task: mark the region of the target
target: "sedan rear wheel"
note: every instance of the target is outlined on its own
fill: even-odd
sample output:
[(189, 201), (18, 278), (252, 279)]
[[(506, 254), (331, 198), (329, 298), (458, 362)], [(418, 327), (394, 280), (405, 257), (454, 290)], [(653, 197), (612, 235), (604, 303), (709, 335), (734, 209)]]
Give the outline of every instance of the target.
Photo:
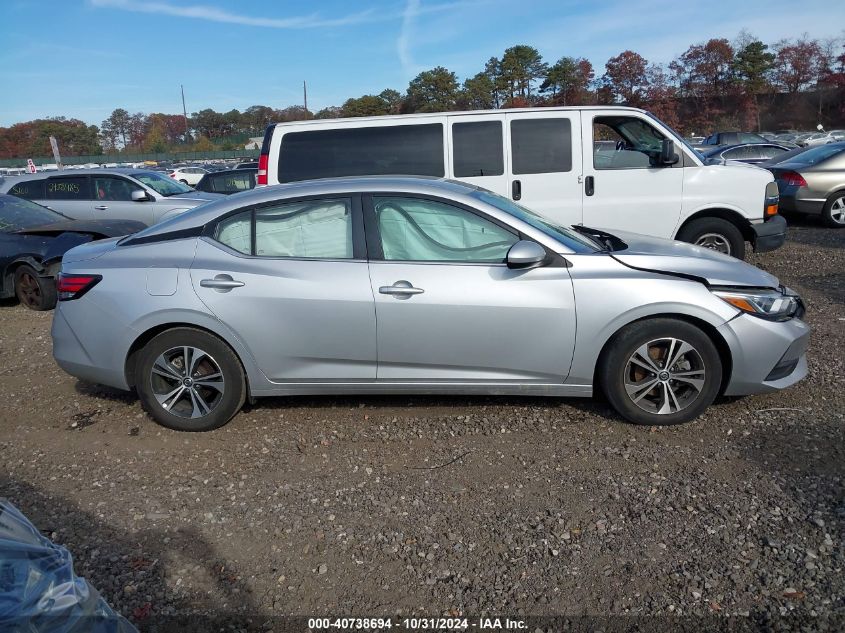
[(612, 405), (623, 417), (638, 424), (655, 425), (668, 425), (681, 423), (694, 419), (715, 399), (721, 382), (722, 368), (718, 352), (709, 337), (697, 327), (687, 322), (673, 319), (653, 319), (632, 324), (620, 331), (611, 342), (603, 356), (599, 374), (602, 387)]
[(29, 309), (37, 311), (49, 310), (55, 307), (57, 299), (57, 294), (54, 278), (42, 277), (31, 267), (27, 265), (22, 265), (15, 270), (14, 282), (15, 292), (20, 303)]
[(837, 192), (830, 197), (826, 203), (822, 214), (823, 220), (827, 226), (834, 228), (841, 228), (845, 227), (845, 192)]
[(158, 335), (145, 346), (139, 358), (137, 389), (143, 406), (158, 423), (170, 428), (187, 431), (205, 431), (220, 427), (229, 421), (242, 407), (246, 393), (244, 373), (240, 363), (232, 350), (218, 338), (203, 331), (187, 328), (175, 328)]

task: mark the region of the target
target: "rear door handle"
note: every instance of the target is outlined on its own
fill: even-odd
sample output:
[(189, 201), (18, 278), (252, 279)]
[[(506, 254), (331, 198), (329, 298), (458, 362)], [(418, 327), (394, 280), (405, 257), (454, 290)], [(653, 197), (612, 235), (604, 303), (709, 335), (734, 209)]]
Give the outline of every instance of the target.
[(231, 289), (244, 286), (244, 282), (238, 280), (234, 280), (230, 275), (225, 274), (221, 274), (212, 279), (204, 279), (199, 282), (201, 287), (216, 289), (219, 292), (226, 292), (231, 291)]
[(389, 286), (383, 286), (379, 287), (379, 293), (404, 297), (425, 293), (423, 289), (414, 287), (411, 283), (405, 280), (400, 280)]
[(516, 201), (521, 199), (521, 180), (514, 180), (512, 183), (512, 199)]
[(94, 209), (97, 210), (107, 210), (108, 208), (108, 207), (104, 205), (99, 205), (101, 206), (95, 206)]
[(585, 193), (588, 197), (594, 195), (594, 176), (587, 176), (585, 179)]

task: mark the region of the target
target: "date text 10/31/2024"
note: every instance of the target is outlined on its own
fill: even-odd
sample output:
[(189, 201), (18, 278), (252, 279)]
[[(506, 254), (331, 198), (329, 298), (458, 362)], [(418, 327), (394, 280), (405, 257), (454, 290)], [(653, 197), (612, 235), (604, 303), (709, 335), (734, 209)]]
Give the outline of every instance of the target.
[(367, 630), (390, 629), (394, 628), (408, 630), (526, 630), (528, 625), (524, 620), (507, 618), (491, 617), (480, 618), (406, 618), (394, 620), (390, 618), (308, 618), (308, 629), (313, 631), (322, 630)]

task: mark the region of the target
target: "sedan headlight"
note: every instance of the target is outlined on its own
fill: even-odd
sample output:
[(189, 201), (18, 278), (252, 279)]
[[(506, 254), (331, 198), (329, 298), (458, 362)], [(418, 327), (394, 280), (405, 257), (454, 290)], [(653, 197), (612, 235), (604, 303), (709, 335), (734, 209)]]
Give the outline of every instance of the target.
[(782, 285), (779, 289), (739, 289), (713, 288), (712, 292), (724, 301), (745, 313), (768, 320), (781, 321), (802, 316), (804, 311), (802, 300), (797, 294)]

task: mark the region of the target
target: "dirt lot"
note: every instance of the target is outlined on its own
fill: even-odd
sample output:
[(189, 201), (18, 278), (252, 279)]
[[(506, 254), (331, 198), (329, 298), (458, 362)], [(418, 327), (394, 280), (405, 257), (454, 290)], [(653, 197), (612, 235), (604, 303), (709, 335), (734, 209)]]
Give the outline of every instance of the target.
[(90, 580), (112, 605), (144, 629), (168, 614), (211, 614), (270, 628), (276, 615), (519, 614), (611, 615), (749, 616), (744, 622), (836, 630), (845, 616), (845, 501), (842, 494), (845, 469), (845, 234), (805, 221), (794, 228), (786, 248), (752, 259), (806, 296), (813, 333), (809, 378), (787, 392), (720, 402), (695, 423), (673, 428), (642, 428), (623, 423), (603, 402), (575, 400), (399, 397), (274, 399), (261, 401), (218, 432), (180, 435), (151, 423), (133, 396), (81, 383), (59, 370), (51, 359), (50, 313), (31, 313), (9, 302), (0, 306), (0, 460), (0, 489), (49, 536), (74, 552), (76, 571)]

